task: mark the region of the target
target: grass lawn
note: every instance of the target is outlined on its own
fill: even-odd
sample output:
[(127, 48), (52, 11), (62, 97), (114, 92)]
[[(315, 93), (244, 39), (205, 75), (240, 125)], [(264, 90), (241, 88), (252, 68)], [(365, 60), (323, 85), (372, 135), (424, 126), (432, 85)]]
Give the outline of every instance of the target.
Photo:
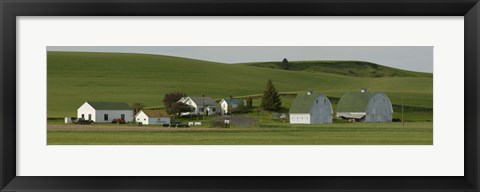
[(176, 128), (178, 129), (155, 127), (151, 126), (147, 127), (135, 127), (123, 129), (107, 126), (98, 126), (80, 125), (86, 128), (80, 129), (65, 130), (69, 127), (61, 129), (48, 128), (48, 137), (47, 141), (49, 145), (140, 145), (256, 145), (406, 145), (433, 145), (433, 122), (407, 122), (404, 127), (399, 123), (346, 123), (311, 125), (292, 125), (285, 123), (268, 123), (260, 125), (260, 128), (231, 128), (227, 129), (209, 128)]

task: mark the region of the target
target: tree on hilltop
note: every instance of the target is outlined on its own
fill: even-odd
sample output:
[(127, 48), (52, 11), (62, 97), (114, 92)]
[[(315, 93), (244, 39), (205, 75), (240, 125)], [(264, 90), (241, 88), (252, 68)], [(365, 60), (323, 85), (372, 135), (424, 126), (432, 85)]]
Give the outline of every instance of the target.
[(287, 59), (285, 57), (282, 62), (282, 69), (287, 70), (289, 70), (289, 64)]

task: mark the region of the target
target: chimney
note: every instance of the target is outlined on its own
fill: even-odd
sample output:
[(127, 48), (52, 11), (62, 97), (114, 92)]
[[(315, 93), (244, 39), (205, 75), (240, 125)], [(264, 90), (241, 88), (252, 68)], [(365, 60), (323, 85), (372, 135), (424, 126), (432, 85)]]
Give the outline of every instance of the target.
[(361, 91), (363, 93), (367, 92), (367, 88), (362, 88)]
[(308, 90), (307, 93), (307, 95), (312, 95), (313, 94), (313, 90)]

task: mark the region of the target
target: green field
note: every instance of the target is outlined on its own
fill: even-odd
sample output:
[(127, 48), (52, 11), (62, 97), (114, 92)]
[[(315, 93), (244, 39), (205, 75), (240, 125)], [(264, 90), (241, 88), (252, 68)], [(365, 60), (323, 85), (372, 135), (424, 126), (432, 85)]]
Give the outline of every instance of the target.
[[(293, 61), (289, 62), (289, 70), (294, 71), (322, 72), (323, 72), (348, 76), (361, 77), (432, 77), (432, 73), (426, 73), (409, 71), (388, 67), (373, 63), (361, 61), (329, 61), (324, 60), (320, 61)], [(282, 69), (282, 62), (257, 62), (253, 63), (243, 63), (243, 65), (253, 66), (257, 67), (277, 69)]]
[[(190, 95), (206, 95), (217, 99), (231, 96), (254, 95), (263, 93), (267, 79), (271, 79), (279, 92), (304, 92), (310, 89), (322, 92), (331, 97), (339, 97), (345, 92), (358, 90), (365, 87), (372, 91), (383, 91), (388, 95), (393, 104), (401, 104), (402, 96), (405, 105), (432, 108), (433, 104), (433, 80), (431, 76), (422, 74), (417, 77), (357, 77), (333, 73), (304, 71), (290, 71), (260, 67), (250, 66), (246, 64), (226, 64), (166, 56), (141, 54), (115, 53), (51, 52), (47, 52), (47, 117), (54, 117), (75, 116), (77, 108), (87, 100), (94, 101), (121, 101), (129, 103), (140, 102), (150, 106), (162, 106), (162, 99), (166, 93), (174, 91), (182, 91)], [(352, 64), (352, 68), (356, 69), (356, 65)], [(397, 69), (399, 74), (404, 71)], [(350, 70), (346, 66), (344, 70)], [(395, 69), (389, 67), (389, 71)]]
[(237, 144), (250, 145), (272, 145), (276, 144), (289, 145), (331, 145), (329, 144), (341, 145), (429, 145), (433, 144), (432, 129), (432, 122), (415, 122), (413, 123), (406, 123), (404, 128), (401, 123), (344, 123), (332, 124), (295, 126), (276, 124), (267, 124), (262, 128), (249, 128), (209, 129), (195, 130), (198, 128), (178, 128), (175, 130), (165, 130), (165, 128), (150, 126), (148, 130), (137, 130), (133, 129), (127, 130), (106, 130), (98, 129), (73, 131), (67, 130), (48, 130), (48, 145), (64, 144), (68, 145), (77, 144), (97, 145), (110, 144), (117, 144), (128, 145), (132, 144), (149, 145), (157, 144), (180, 145), (191, 145), (195, 144), (212, 145), (233, 145)]
[[(165, 94), (174, 91), (181, 91), (193, 96), (204, 95), (219, 99), (231, 96), (238, 97), (254, 96), (254, 108), (251, 112), (237, 115), (256, 118), (258, 121), (253, 128), (234, 127), (229, 130), (209, 128), (208, 123), (211, 117), (201, 121), (205, 125), (200, 129), (192, 128), (179, 131), (147, 126), (141, 129), (111, 129), (105, 130), (101, 128), (76, 130), (48, 128), (48, 144), (253, 144), (377, 144), (433, 144), (433, 78), (431, 73), (422, 73), (397, 69), (360, 61), (290, 61), (290, 70), (284, 70), (279, 67), (280, 62), (229, 64), (158, 55), (118, 53), (47, 52), (47, 118), (59, 118), (76, 115), (77, 108), (86, 101), (112, 101), (132, 103), (139, 102), (149, 107), (163, 107), (162, 99)], [(257, 110), (260, 103), (260, 96), (268, 79), (272, 79), (277, 90), (282, 93), (282, 108), (280, 112), (287, 112), (293, 99), (292, 93), (303, 93), (307, 90), (319, 91), (327, 95), (331, 101), (335, 112), (337, 101), (346, 92), (359, 90), (366, 87), (370, 91), (384, 91), (393, 103), (394, 111), (393, 118), (402, 118), (401, 110), (403, 99), (405, 127), (400, 123), (347, 123), (337, 120), (332, 124), (295, 126), (273, 119), (271, 112)], [(61, 125), (61, 122), (48, 121), (48, 125)], [(185, 123), (193, 119), (178, 119)], [(117, 125), (97, 125), (111, 128)], [(151, 129), (142, 130), (146, 127)]]

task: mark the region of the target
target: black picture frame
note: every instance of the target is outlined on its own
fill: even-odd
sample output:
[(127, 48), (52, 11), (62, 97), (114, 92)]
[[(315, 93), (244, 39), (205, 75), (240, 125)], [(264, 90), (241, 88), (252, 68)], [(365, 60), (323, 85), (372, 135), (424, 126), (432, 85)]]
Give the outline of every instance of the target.
[[(0, 98), (0, 191), (146, 191), (473, 191), (479, 191), (479, 145), (480, 137), (478, 129), (479, 121), (479, 89), (479, 85), (480, 5), (478, 0), (411, 0), (407, 1), (397, 0), (343, 0), (339, 1), (329, 0), (301, 0), (295, 1), (267, 0), (259, 1), (243, 0), (144, 0), (140, 1), (128, 0), (111, 0), (89, 1), (67, 0), (60, 1), (54, 0), (18, 0), (0, 0), (1, 33)], [(464, 126), (465, 138), (465, 172), (465, 176), (409, 177), (267, 177), (34, 177), (16, 176), (16, 34), (16, 16), (464, 16), (465, 39), (465, 94), (464, 98), (465, 108)]]

